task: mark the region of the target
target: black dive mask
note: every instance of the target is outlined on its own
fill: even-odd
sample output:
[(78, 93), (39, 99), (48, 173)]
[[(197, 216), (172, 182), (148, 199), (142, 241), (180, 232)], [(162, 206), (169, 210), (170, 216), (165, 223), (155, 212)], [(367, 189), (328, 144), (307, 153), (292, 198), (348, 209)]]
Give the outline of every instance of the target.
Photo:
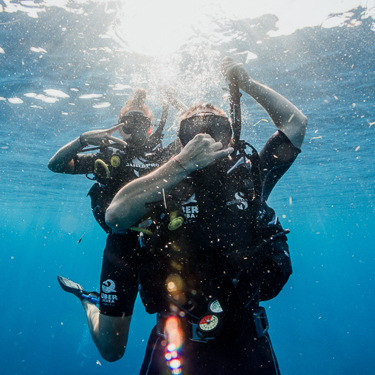
[(151, 129), (152, 124), (150, 118), (138, 112), (129, 112), (120, 118), (120, 123), (124, 123), (122, 129), (125, 134), (130, 134), (131, 138), (128, 142), (131, 146), (135, 147), (139, 147), (144, 145), (147, 140), (148, 136), (152, 130)]
[(203, 133), (208, 134), (214, 139), (218, 142), (220, 141), (223, 145), (223, 147), (227, 147), (231, 139), (232, 131), (231, 125), (227, 117), (214, 114), (210, 113), (204, 113), (192, 116), (181, 121), (179, 130), (178, 135), (182, 145), (184, 146), (198, 134)]

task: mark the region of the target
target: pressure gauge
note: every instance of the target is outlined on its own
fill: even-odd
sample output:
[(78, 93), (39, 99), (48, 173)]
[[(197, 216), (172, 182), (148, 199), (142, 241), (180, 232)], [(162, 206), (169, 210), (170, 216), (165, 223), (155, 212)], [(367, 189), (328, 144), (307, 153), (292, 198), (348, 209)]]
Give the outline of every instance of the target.
[(204, 336), (214, 336), (220, 331), (222, 324), (221, 318), (218, 315), (212, 314), (208, 315), (206, 315), (201, 318), (198, 325), (198, 331), (199, 329), (201, 335)]
[(209, 305), (210, 311), (214, 313), (219, 313), (223, 312), (223, 310), (218, 300), (216, 299), (214, 300), (212, 300)]

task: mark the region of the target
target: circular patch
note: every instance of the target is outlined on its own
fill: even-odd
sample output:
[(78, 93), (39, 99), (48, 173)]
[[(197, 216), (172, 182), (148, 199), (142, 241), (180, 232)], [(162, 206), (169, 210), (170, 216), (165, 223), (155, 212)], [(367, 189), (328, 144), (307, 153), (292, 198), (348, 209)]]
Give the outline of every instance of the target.
[(173, 231), (179, 228), (184, 222), (184, 218), (180, 216), (181, 217), (177, 217), (170, 221), (169, 226), (168, 224), (168, 229), (171, 231)]
[(121, 164), (121, 160), (119, 156), (115, 155), (113, 156), (112, 157), (110, 161), (111, 165), (115, 168), (119, 166)]

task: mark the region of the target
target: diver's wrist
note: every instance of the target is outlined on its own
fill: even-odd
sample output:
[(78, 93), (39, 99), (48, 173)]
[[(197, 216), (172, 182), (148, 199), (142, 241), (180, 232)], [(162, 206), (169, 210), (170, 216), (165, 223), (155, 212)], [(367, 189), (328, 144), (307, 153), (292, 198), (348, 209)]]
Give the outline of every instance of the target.
[(84, 138), (84, 133), (80, 135), (78, 139), (82, 149), (88, 146), (89, 144)]
[(175, 157), (171, 158), (177, 163), (179, 167), (183, 169), (187, 175), (187, 177), (190, 173), (181, 162), (182, 161), (180, 161)]

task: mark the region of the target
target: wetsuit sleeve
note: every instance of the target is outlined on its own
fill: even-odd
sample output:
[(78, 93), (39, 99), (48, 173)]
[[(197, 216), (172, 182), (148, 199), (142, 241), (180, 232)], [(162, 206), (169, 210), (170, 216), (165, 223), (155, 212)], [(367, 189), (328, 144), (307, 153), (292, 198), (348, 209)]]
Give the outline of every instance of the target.
[(288, 280), (292, 272), (292, 268), (290, 259), (289, 248), (287, 242), (286, 236), (285, 236), (264, 246), (257, 256), (253, 257), (253, 267), (243, 270), (238, 287), (239, 294), (243, 296), (245, 304), (246, 304), (256, 292), (260, 301), (270, 300), (278, 295)]
[(267, 142), (259, 154), (260, 158), (260, 170), (263, 183), (263, 198), (266, 202), (272, 190), (281, 177), (284, 175), (293, 163), (301, 150), (294, 146), (286, 135), (281, 131), (276, 131)]
[[(259, 296), (260, 300), (268, 300), (276, 297), (288, 280), (292, 272), (292, 268), (287, 238), (280, 223), (277, 218), (273, 209), (265, 205), (264, 207), (264, 215), (259, 217), (256, 231), (259, 245), (258, 255), (254, 260), (254, 267), (252, 272), (247, 272), (247, 282), (252, 285), (257, 285), (259, 288)], [(259, 154), (260, 158), (260, 169), (262, 181), (262, 193), (264, 201), (267, 200), (272, 190), (281, 177), (286, 173), (301, 151), (293, 145), (287, 136), (282, 131), (276, 131), (267, 142)]]
[(285, 235), (284, 239), (280, 239), (269, 244), (265, 250), (268, 254), (259, 268), (260, 274), (260, 300), (268, 300), (277, 296), (287, 282), (292, 272), (289, 249)]

